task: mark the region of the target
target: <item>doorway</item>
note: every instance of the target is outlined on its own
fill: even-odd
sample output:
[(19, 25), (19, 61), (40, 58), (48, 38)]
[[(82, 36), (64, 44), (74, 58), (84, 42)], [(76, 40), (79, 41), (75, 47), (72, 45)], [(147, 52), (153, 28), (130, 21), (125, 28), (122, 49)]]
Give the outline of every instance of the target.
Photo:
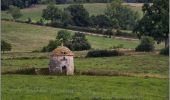
[(62, 73), (66, 74), (67, 70), (67, 68), (64, 64), (64, 66), (62, 66)]

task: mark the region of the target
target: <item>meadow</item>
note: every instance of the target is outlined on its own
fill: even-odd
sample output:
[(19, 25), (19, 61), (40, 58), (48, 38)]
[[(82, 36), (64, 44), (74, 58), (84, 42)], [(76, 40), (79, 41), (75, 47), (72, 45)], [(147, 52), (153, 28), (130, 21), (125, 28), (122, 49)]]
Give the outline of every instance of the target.
[(1, 80), (2, 82), (2, 99), (5, 100), (59, 100), (168, 100), (168, 80), (163, 79), (147, 78), (125, 77), (118, 77), (96, 76), (45, 76), (25, 75), (4, 75)]
[[(2, 83), (2, 99), (7, 100), (168, 100), (168, 60), (168, 56), (159, 55), (157, 51), (153, 52), (146, 53), (146, 52), (114, 57), (101, 57), (97, 58), (89, 57), (91, 58), (86, 57), (87, 51), (74, 51), (74, 61), (75, 69), (79, 71), (86, 71), (90, 70), (99, 71), (110, 71), (124, 73), (131, 73), (137, 75), (141, 75), (140, 77), (136, 76), (121, 76), (123, 75), (115, 76), (89, 76), (83, 75), (65, 76), (43, 75), (20, 75), (8, 74), (2, 75), (1, 81)], [(59, 28), (55, 28), (44, 26), (40, 26), (23, 23), (19, 23), (10, 21), (1, 21), (1, 26), (2, 31), (1, 38), (7, 42), (11, 43), (12, 47), (12, 51), (3, 53), (1, 58), (2, 62), (1, 72), (13, 71), (24, 68), (47, 68), (49, 63), (49, 52), (45, 53), (35, 52), (32, 52), (36, 50), (41, 50), (43, 46), (46, 46), (50, 40), (54, 40), (56, 36), (58, 31), (63, 29)], [(128, 48), (133, 49), (139, 44), (140, 40), (129, 40), (113, 38), (104, 37), (98, 36), (86, 35), (87, 39), (90, 43), (93, 49), (110, 49), (115, 46), (122, 44), (124, 48)], [(42, 9), (46, 9), (46, 5), (35, 5), (33, 8), (22, 9), (23, 16), (18, 20), (25, 20), (29, 17), (34, 21), (38, 21), (41, 17)], [(90, 15), (94, 15), (103, 14), (107, 4), (101, 3), (94, 3), (90, 4), (83, 4), (90, 13)], [(131, 5), (124, 4), (127, 6), (140, 13), (140, 16), (142, 16), (141, 6), (136, 5), (129, 4)], [(2, 19), (4, 18), (11, 19), (11, 16), (5, 12), (2, 12)], [(156, 49), (160, 49), (164, 47), (163, 43), (159, 45), (155, 44)], [(68, 6), (70, 6), (67, 4), (63, 5), (55, 5), (62, 9)], [(154, 77), (145, 77), (144, 75), (156, 76)], [(69, 30), (74, 35), (74, 30)]]
[[(76, 70), (82, 71), (91, 70), (97, 70), (112, 71), (126, 73), (146, 74), (160, 75), (161, 76), (167, 77), (168, 75), (168, 57), (152, 53), (148, 53), (137, 55), (129, 55), (117, 57), (110, 57), (92, 58), (87, 58), (82, 56), (80, 57), (77, 56), (83, 55), (85, 56), (86, 55), (85, 52), (80, 52), (82, 53), (76, 52), (75, 51), (75, 55), (77, 55), (74, 61)], [(30, 56), (26, 56), (27, 55), (29, 55), (29, 53), (25, 54), (27, 53), (24, 54), (25, 56), (21, 56), (17, 58), (13, 55), (13, 58), (12, 58), (8, 56), (10, 53), (8, 55), (6, 54), (2, 54), (2, 58), (4, 58), (6, 57), (6, 59), (7, 60), (2, 60), (2, 72), (16, 70), (22, 68), (33, 68), (31, 67), (40, 68), (47, 68), (49, 63), (49, 58), (48, 60), (49, 54), (45, 53), (47, 54), (42, 55), (42, 53), (39, 54), (35, 53), (30, 53), (33, 55), (35, 54), (34, 58)], [(39, 56), (39, 57), (37, 56), (38, 54)], [(11, 58), (9, 59), (7, 59), (7, 58)], [(19, 52), (18, 55), (20, 54)]]
[[(49, 41), (50, 40), (54, 40), (57, 35), (57, 32), (60, 30), (64, 30), (60, 28), (54, 28), (43, 26), (39, 26), (22, 23), (11, 22), (7, 21), (2, 21), (2, 38), (12, 44), (13, 49), (12, 50), (12, 51), (17, 52), (28, 52), (42, 49), (42, 47), (47, 45)], [(114, 46), (116, 46), (122, 44), (123, 44), (124, 48), (134, 48), (138, 45), (139, 41), (132, 41), (116, 39), (113, 39), (105, 37), (94, 36), (88, 35), (87, 38), (90, 43), (91, 44), (93, 49), (108, 49)], [(73, 31), (69, 30), (70, 32), (74, 33)]]
[[(54, 40), (57, 35), (57, 33), (59, 30), (63, 30), (65, 29), (58, 28), (54, 28), (50, 27), (33, 25), (22, 23), (13, 22), (9, 21), (3, 21), (1, 22), (2, 26), (2, 35), (1, 33), (2, 38), (12, 44), (12, 52), (31, 52), (36, 50), (40, 50), (45, 46), (48, 44), (49, 40)], [(86, 35), (87, 39), (90, 43), (92, 47), (92, 49), (109, 49), (115, 46), (117, 46), (121, 44), (123, 45), (123, 48), (135, 48), (139, 43), (139, 41), (137, 40), (132, 40), (134, 41), (121, 39), (103, 37), (88, 35)], [(164, 47), (164, 45), (162, 44), (155, 44), (156, 48), (159, 49)], [(70, 30), (67, 31), (70, 31), (73, 35), (74, 33), (74, 31)]]
[[(21, 11), (23, 15), (20, 19), (19, 17), (19, 20), (26, 21), (29, 19), (27, 18), (31, 18), (33, 22), (35, 22), (41, 19), (42, 11), (44, 9), (48, 6), (46, 5), (36, 5), (30, 8), (22, 9)], [(90, 15), (95, 15), (104, 14), (105, 11), (108, 4), (106, 3), (86, 3), (82, 5), (88, 10), (86, 11), (88, 11)], [(141, 6), (134, 6), (131, 4), (123, 4), (128, 7), (134, 11), (139, 13), (139, 14), (140, 19), (143, 15), (143, 13), (141, 9)], [(12, 19), (11, 15), (6, 12), (8, 11), (2, 11), (2, 19)], [(58, 8), (63, 9), (69, 6), (71, 4), (59, 4), (61, 5), (56, 5)]]

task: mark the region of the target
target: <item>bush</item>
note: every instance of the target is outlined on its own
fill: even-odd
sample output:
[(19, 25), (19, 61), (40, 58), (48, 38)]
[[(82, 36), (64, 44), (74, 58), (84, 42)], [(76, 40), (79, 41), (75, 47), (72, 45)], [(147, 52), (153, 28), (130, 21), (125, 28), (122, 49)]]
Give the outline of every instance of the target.
[(27, 23), (32, 23), (32, 19), (30, 18), (28, 18), (26, 22)]
[(54, 40), (50, 40), (48, 45), (42, 48), (44, 49), (40, 50), (43, 52), (50, 52), (56, 48), (57, 48), (58, 45), (59, 47), (59, 42), (55, 40), (54, 42)]
[(85, 34), (78, 32), (74, 34), (72, 38), (72, 41), (67, 43), (66, 42), (66, 46), (70, 48), (71, 50), (78, 51), (87, 50), (91, 49), (91, 45), (90, 44), (87, 40), (85, 36)]
[(160, 54), (169, 56), (169, 46), (165, 48), (160, 51)]
[(4, 54), (4, 51), (10, 51), (12, 48), (11, 44), (3, 40), (1, 40), (1, 49), (3, 52)]
[(87, 53), (87, 57), (105, 57), (116, 56), (120, 56), (124, 54), (116, 50), (92, 50), (94, 51), (90, 51)]
[(143, 37), (140, 44), (135, 48), (137, 52), (138, 51), (143, 51), (147, 52), (154, 51), (154, 47), (155, 49), (154, 45), (154, 41), (152, 37), (145, 36), (147, 37)]

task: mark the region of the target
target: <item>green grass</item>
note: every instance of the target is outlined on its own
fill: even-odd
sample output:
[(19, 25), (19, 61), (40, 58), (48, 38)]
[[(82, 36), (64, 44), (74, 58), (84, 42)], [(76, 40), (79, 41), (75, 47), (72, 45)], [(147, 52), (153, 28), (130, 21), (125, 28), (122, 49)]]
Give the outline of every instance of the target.
[[(19, 20), (23, 20), (25, 21), (29, 18), (31, 18), (33, 22), (35, 22), (39, 20), (40, 20), (42, 14), (42, 10), (46, 8), (48, 6), (46, 5), (36, 5), (35, 7), (23, 9), (21, 10), (23, 14), (24, 15), (20, 18), (19, 19)], [(87, 4), (83, 4), (85, 8), (89, 13), (91, 15), (95, 15), (104, 14), (105, 10), (107, 6), (107, 3), (85, 3)], [(136, 12), (136, 10), (139, 14), (139, 17), (143, 16), (142, 12), (141, 7), (137, 7), (127, 6)], [(10, 19), (12, 18), (6, 11), (2, 11), (2, 19)], [(63, 9), (69, 6), (71, 4), (63, 4), (59, 5), (55, 5), (59, 8)]]
[[(3, 39), (12, 44), (12, 51), (21, 52), (29, 52), (34, 50), (38, 50), (42, 49), (42, 47), (47, 45), (49, 41), (55, 39), (56, 36), (58, 31), (62, 29), (58, 28), (54, 28), (43, 26), (29, 25), (31, 24), (18, 23), (14, 22), (2, 21), (2, 39)], [(111, 47), (116, 46), (120, 44), (123, 44), (125, 48), (134, 48), (138, 45), (139, 41), (132, 41), (117, 39), (105, 38), (107, 37), (90, 36), (88, 34), (87, 38), (90, 43), (91, 44), (93, 49), (108, 49)]]
[[(85, 70), (109, 70), (113, 71), (122, 72), (127, 73), (125, 72), (132, 73), (139, 73), (152, 74), (156, 74), (166, 76), (168, 76), (168, 57), (166, 56), (157, 55), (150, 53), (145, 53), (147, 54), (139, 55), (124, 56), (116, 57), (110, 57), (92, 58), (75, 58), (75, 68), (82, 71)], [(7, 60), (2, 60), (2, 71), (8, 71), (20, 68), (24, 68), (39, 67), (48, 67), (49, 61), (49, 59), (21, 59), (23, 60), (15, 59)]]
[(119, 46), (117, 45), (123, 44), (123, 48), (135, 48), (139, 43), (139, 41), (131, 41), (120, 39), (115, 39), (103, 37), (93, 36), (89, 36), (88, 34), (87, 38), (92, 45), (93, 48), (96, 49), (106, 49), (110, 48), (114, 46)]
[(4, 75), (1, 80), (2, 84), (2, 99), (5, 100), (68, 100), (66, 99), (73, 100), (78, 100), (74, 98), (78, 98), (81, 100), (92, 100), (92, 98), (101, 98), (109, 100), (111, 100), (111, 98), (117, 98), (119, 100), (168, 100), (168, 80), (164, 79), (157, 79), (151, 78), (147, 79), (131, 77), (116, 77), (94, 76), (38, 76), (28, 75), (30, 76), (24, 75)]

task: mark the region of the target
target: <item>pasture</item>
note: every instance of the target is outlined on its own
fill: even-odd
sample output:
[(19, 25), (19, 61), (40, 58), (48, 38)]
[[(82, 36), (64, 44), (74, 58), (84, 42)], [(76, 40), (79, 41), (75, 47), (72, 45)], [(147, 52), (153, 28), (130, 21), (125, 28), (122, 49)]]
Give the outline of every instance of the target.
[(3, 84), (2, 85), (2, 99), (5, 100), (12, 100), (10, 99), (19, 100), (72, 100), (123, 100), (167, 100), (168, 98), (168, 80), (164, 79), (147, 78), (125, 77), (118, 77), (96, 76), (44, 76), (24, 75), (4, 75), (1, 80)]
[[(28, 52), (42, 49), (42, 47), (47, 45), (49, 41), (50, 40), (54, 40), (57, 35), (57, 33), (59, 30), (63, 30), (60, 28), (54, 28), (43, 26), (30, 25), (30, 24), (19, 23), (6, 21), (2, 21), (2, 38), (7, 41), (11, 43), (13, 48), (12, 51), (19, 52)], [(138, 45), (139, 41), (132, 41), (117, 39), (113, 39), (104, 37), (92, 36), (88, 35), (87, 38), (90, 43), (91, 44), (93, 49), (108, 49), (114, 46), (116, 46), (122, 44), (123, 44), (124, 48), (134, 48)], [(69, 30), (70, 31), (73, 33), (73, 31)]]
[[(55, 28), (43, 26), (32, 25), (23, 23), (19, 23), (6, 21), (2, 21), (2, 38), (12, 44), (12, 51), (15, 52), (31, 52), (35, 50), (40, 50), (45, 46), (48, 44), (49, 40), (54, 40), (57, 35), (57, 32), (60, 30), (64, 30), (60, 28)], [(139, 41), (137, 40), (133, 41), (120, 39), (116, 39), (104, 37), (95, 36), (87, 35), (87, 39), (90, 43), (93, 49), (109, 49), (115, 46), (117, 46), (121, 44), (123, 45), (123, 48), (135, 48), (139, 43)], [(158, 49), (162, 48), (165, 46), (162, 44), (155, 44)], [(71, 34), (75, 33), (71, 30), (67, 30), (73, 33)]]
[[(94, 76), (78, 74), (77, 73), (73, 76), (69, 76), (39, 75), (28, 75), (4, 74), (1, 79), (2, 85), (2, 99), (7, 100), (168, 100), (168, 67), (169, 63), (168, 56), (159, 55), (157, 51), (153, 52), (143, 52), (141, 53), (137, 52), (130, 54), (126, 54), (122, 56), (110, 57), (86, 57), (87, 51), (74, 51), (74, 64), (76, 71), (80, 71), (80, 72), (92, 70), (93, 71), (100, 71), (102, 72), (107, 71), (123, 73), (134, 74), (134, 76), (126, 75), (104, 76)], [(49, 40), (54, 40), (56, 36), (58, 31), (63, 30), (62, 28), (54, 28), (45, 26), (41, 26), (23, 23), (19, 23), (10, 21), (1, 21), (2, 31), (1, 38), (7, 42), (11, 43), (12, 47), (12, 51), (3, 53), (1, 58), (2, 62), (1, 72), (14, 71), (19, 69), (36, 67), (34, 68), (47, 68), (49, 63), (49, 57), (50, 53), (34, 52), (33, 51), (41, 49), (48, 44)], [(119, 45), (123, 45), (123, 48), (134, 49), (141, 42), (138, 40), (130, 40), (114, 38), (110, 38), (102, 36), (98, 36), (86, 35), (87, 39), (91, 45), (93, 49), (111, 49), (111, 48)], [(22, 9), (23, 16), (19, 20), (26, 21), (29, 17), (35, 22), (41, 18), (41, 14), (43, 9), (47, 8), (47, 5), (36, 5), (30, 8)], [(90, 14), (90, 15), (94, 15), (103, 14), (106, 8), (107, 4), (105, 3), (87, 3), (83, 4)], [(125, 6), (130, 7), (133, 11), (138, 11), (141, 17), (143, 14), (141, 10), (142, 4), (124, 4)], [(2, 18), (11, 19), (11, 17), (8, 13), (3, 11), (2, 14)], [(69, 4), (64, 4), (60, 5), (55, 5), (62, 9), (69, 6)], [(156, 49), (160, 49), (165, 46), (162, 44), (155, 44)], [(73, 30), (68, 30), (73, 36), (74, 32)]]
[[(89, 70), (106, 70), (125, 73), (145, 74), (150, 74), (168, 77), (168, 58), (167, 56), (163, 56), (153, 53), (149, 53), (134, 55), (129, 55), (117, 57), (108, 57), (92, 58), (88, 58), (84, 57), (86, 54), (86, 52), (75, 52), (75, 59), (74, 61), (76, 70), (84, 71)], [(14, 70), (21, 68), (33, 68), (31, 67), (40, 68), (47, 68), (49, 63), (49, 55), (48, 53), (42, 54), (44, 53), (23, 53), (25, 54), (19, 53), (8, 53), (6, 54), (2, 54), (2, 58), (4, 58), (4, 60), (2, 60), (2, 72)]]

